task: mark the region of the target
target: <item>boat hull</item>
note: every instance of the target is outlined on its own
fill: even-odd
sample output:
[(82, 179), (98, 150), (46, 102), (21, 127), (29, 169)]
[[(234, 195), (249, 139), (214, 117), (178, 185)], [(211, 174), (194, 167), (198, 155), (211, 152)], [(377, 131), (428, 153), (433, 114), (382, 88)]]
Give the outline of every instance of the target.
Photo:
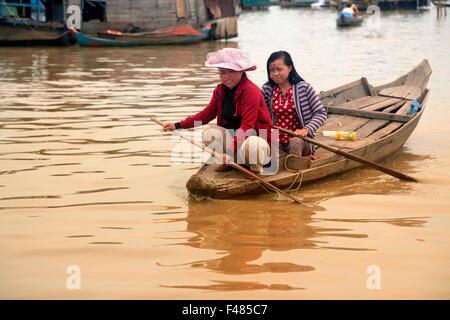
[(336, 23), (338, 27), (339, 27), (358, 26), (362, 24), (363, 20), (363, 18), (361, 17), (349, 17), (351, 18), (346, 17), (343, 15), (339, 15), (337, 19), (336, 18)]
[(196, 31), (191, 33), (173, 32), (163, 32), (166, 30), (161, 30), (152, 32), (128, 34), (124, 33), (100, 33), (96, 35), (98, 37), (86, 35), (74, 29), (70, 30), (73, 35), (81, 46), (96, 47), (130, 47), (152, 45), (173, 45), (190, 44), (199, 42), (206, 38), (212, 27), (209, 26), (204, 28), (201, 33)]

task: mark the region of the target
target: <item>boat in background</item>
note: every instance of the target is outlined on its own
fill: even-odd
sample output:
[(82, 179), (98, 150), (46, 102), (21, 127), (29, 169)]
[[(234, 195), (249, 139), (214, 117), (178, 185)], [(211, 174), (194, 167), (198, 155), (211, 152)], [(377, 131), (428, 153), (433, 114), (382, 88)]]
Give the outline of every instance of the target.
[[(426, 87), (432, 71), (427, 59), (422, 62), (406, 74), (387, 84), (373, 87), (365, 77), (319, 94), (320, 99), (327, 110), (328, 118), (326, 122), (317, 133), (315, 140), (376, 163), (380, 163), (393, 156), (405, 143), (416, 127), (424, 111), (431, 91)], [(278, 165), (278, 170), (275, 174), (263, 176), (266, 181), (285, 191), (295, 189), (306, 183), (362, 166), (362, 164), (320, 147), (316, 147), (316, 161), (308, 158), (298, 158), (280, 154)], [(266, 188), (257, 180), (250, 180), (236, 170), (231, 170), (223, 172), (215, 172), (216, 164), (206, 162), (187, 182), (186, 187), (190, 193), (197, 196), (221, 199), (232, 198), (267, 192)], [(339, 140), (323, 135), (323, 131), (345, 131), (356, 132), (356, 141)]]
[(354, 17), (352, 15), (345, 12), (340, 12), (336, 20), (336, 23), (338, 27), (357, 26), (361, 25), (363, 21), (363, 17), (362, 16)]
[(195, 29), (191, 26), (187, 24), (182, 24), (171, 27), (148, 32), (127, 33), (111, 30), (107, 30), (97, 33), (97, 37), (83, 34), (75, 29), (69, 30), (81, 46), (96, 47), (105, 47), (109, 46), (120, 47), (127, 47), (151, 45), (167, 45), (190, 44), (195, 43), (207, 38), (211, 29), (211, 24), (209, 24), (203, 28), (201, 32)]

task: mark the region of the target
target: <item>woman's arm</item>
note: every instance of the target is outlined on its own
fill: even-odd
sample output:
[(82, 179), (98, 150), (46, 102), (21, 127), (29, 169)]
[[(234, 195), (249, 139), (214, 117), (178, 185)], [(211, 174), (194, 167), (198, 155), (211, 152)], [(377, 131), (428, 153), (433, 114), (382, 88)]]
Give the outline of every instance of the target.
[[(305, 128), (307, 128), (309, 133), (313, 134), (318, 128), (324, 124), (327, 119), (327, 113), (318, 96), (313, 88), (309, 83), (307, 85), (305, 92), (306, 97), (309, 103), (310, 110), (306, 111), (312, 113), (312, 117), (310, 121), (306, 125), (305, 123)], [(303, 114), (303, 118), (307, 115)]]

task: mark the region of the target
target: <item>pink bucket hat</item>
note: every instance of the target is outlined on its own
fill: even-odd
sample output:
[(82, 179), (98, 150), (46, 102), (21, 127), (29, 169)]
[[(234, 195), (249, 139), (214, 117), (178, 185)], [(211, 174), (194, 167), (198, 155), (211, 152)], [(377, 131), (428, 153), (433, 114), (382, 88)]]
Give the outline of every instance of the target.
[(256, 69), (256, 64), (251, 63), (249, 60), (244, 57), (242, 51), (238, 49), (232, 48), (225, 48), (215, 52), (207, 53), (207, 60), (205, 63), (205, 67), (214, 67), (230, 69), (237, 71), (252, 71)]

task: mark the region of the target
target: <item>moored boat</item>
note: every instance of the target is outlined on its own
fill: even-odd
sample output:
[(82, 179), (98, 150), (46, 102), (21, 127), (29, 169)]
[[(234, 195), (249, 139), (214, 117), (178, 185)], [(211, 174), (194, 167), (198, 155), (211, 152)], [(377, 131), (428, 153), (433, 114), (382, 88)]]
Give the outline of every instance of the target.
[[(365, 77), (322, 93), (319, 96), (328, 113), (328, 120), (319, 130), (315, 139), (321, 142), (374, 162), (379, 163), (393, 156), (403, 145), (416, 127), (424, 111), (430, 92), (426, 87), (432, 71), (427, 60), (423, 60), (420, 64), (406, 74), (387, 84), (375, 87), (369, 84)], [(349, 159), (319, 147), (316, 152), (316, 161), (304, 158), (297, 162), (284, 155), (280, 156), (279, 168), (276, 174), (263, 176), (266, 181), (281, 189), (288, 189), (335, 174), (359, 167), (361, 163)], [(186, 185), (189, 192), (194, 195), (220, 199), (224, 199), (245, 196), (252, 194), (266, 192), (266, 188), (259, 182), (255, 180), (250, 180), (235, 170), (220, 172), (214, 170), (217, 165), (204, 163), (198, 172), (191, 176)], [(322, 131), (355, 131), (357, 137), (356, 141), (337, 140), (321, 135)]]
[(363, 17), (359, 16), (360, 17), (354, 17), (346, 14), (342, 12), (340, 14), (339, 12), (337, 19), (336, 18), (336, 23), (338, 27), (355, 26), (361, 25), (363, 21)]
[(98, 47), (114, 46), (117, 47), (127, 47), (151, 45), (165, 45), (188, 44), (199, 42), (207, 37), (211, 29), (211, 25), (209, 24), (200, 31), (197, 30), (187, 24), (183, 24), (167, 28), (157, 30), (150, 32), (126, 33), (115, 31), (107, 30), (103, 32), (99, 33), (95, 36), (86, 35), (74, 29), (70, 30), (73, 35), (81, 46)]

